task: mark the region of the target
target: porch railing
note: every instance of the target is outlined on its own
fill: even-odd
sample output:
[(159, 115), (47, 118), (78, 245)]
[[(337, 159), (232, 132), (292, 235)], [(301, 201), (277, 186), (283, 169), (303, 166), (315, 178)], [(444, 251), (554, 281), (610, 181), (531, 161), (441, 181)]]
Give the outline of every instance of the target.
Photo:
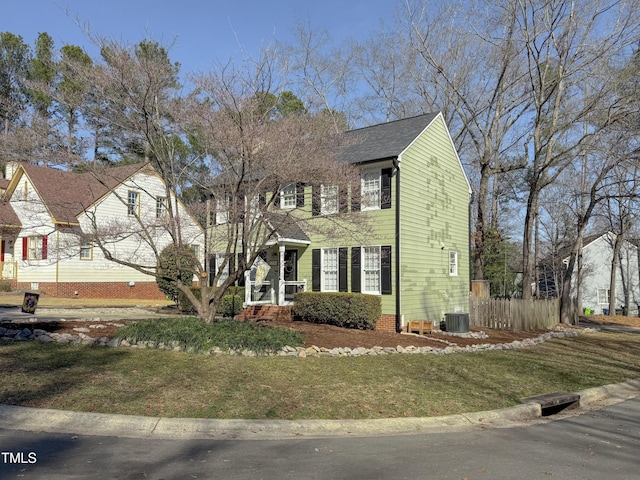
[[(272, 281), (264, 281), (260, 289), (256, 290), (255, 287), (255, 281), (250, 281), (250, 288), (249, 305), (277, 305), (276, 290)], [(295, 293), (306, 291), (307, 285), (306, 279), (301, 281), (284, 281), (284, 303), (293, 303), (293, 298)]]
[(258, 290), (255, 289), (255, 281), (251, 281), (249, 286), (250, 294), (250, 305), (275, 304), (275, 291), (272, 285), (272, 281), (267, 281), (263, 282), (261, 288)]
[(307, 283), (305, 279), (301, 281), (284, 281), (284, 298), (285, 302), (293, 302), (293, 298), (295, 293), (302, 292), (306, 291), (306, 287)]

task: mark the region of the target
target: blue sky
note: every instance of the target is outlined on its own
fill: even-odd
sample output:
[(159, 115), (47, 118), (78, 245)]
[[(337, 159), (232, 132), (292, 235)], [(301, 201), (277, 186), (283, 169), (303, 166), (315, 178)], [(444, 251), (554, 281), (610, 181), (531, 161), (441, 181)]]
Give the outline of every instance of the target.
[(288, 40), (297, 21), (309, 22), (313, 28), (326, 29), (336, 41), (351, 37), (358, 38), (367, 37), (384, 22), (391, 23), (396, 4), (396, 0), (239, 0), (235, 1), (211, 0), (15, 0), (3, 5), (0, 17), (0, 31), (6, 31), (22, 36), (25, 42), (32, 45), (39, 32), (47, 32), (52, 36), (58, 48), (65, 44), (75, 44), (83, 47), (94, 57), (95, 52), (76, 21), (89, 26), (94, 33), (128, 43), (136, 43), (145, 38), (153, 39), (166, 46), (172, 45), (170, 52), (171, 59), (182, 64), (184, 73), (192, 71), (206, 71), (216, 60), (225, 63), (230, 59), (239, 59), (243, 53), (253, 55), (262, 45), (271, 43), (275, 39), (282, 41)]

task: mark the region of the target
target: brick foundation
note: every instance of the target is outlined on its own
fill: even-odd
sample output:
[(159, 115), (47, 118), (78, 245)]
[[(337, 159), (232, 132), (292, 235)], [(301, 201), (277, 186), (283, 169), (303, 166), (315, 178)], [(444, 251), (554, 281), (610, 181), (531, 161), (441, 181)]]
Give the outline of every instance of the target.
[(375, 329), (381, 331), (396, 332), (396, 316), (391, 314), (383, 314), (378, 321)]
[[(165, 294), (159, 290), (156, 282), (135, 282), (134, 286), (129, 286), (127, 282), (66, 282), (62, 283), (48, 282), (39, 282), (37, 290), (42, 294), (53, 297), (78, 298), (97, 298), (130, 299), (164, 300), (166, 298)], [(32, 290), (32, 284), (28, 282), (19, 282), (14, 286), (19, 290)]]

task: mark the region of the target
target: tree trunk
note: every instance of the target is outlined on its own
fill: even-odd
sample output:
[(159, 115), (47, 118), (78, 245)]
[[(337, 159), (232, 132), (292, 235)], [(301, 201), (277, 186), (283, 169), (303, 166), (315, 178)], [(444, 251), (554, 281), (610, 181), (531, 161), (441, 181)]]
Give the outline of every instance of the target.
[(618, 258), (619, 254), (624, 238), (623, 234), (617, 234), (615, 239), (612, 259), (611, 264), (610, 288), (609, 311), (610, 315), (615, 315), (616, 299), (616, 284), (617, 270)]
[(481, 165), (481, 174), (477, 202), (477, 208), (476, 229), (474, 237), (474, 267), (475, 265), (474, 279), (483, 281), (484, 277), (485, 255), (484, 248), (486, 235), (485, 234), (486, 220), (487, 216), (486, 214), (488, 199), (489, 183), (491, 172), (489, 167), (486, 163)]
[(534, 280), (534, 268), (533, 241), (533, 237), (538, 209), (539, 197), (540, 191), (534, 185), (529, 194), (525, 218), (523, 241), (523, 266), (522, 289), (522, 299), (532, 299), (532, 290), (531, 285)]

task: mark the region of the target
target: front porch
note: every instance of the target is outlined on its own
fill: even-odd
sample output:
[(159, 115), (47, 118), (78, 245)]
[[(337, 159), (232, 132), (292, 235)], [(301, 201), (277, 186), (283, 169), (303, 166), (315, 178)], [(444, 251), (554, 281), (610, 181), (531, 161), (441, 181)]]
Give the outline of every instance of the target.
[(298, 263), (300, 257), (310, 242), (306, 240), (290, 239), (278, 239), (277, 243), (270, 246), (256, 261), (250, 270), (245, 273), (245, 306), (259, 306), (263, 305), (286, 306), (292, 305), (294, 294), (298, 292), (303, 292), (307, 290), (307, 278), (298, 279)]

